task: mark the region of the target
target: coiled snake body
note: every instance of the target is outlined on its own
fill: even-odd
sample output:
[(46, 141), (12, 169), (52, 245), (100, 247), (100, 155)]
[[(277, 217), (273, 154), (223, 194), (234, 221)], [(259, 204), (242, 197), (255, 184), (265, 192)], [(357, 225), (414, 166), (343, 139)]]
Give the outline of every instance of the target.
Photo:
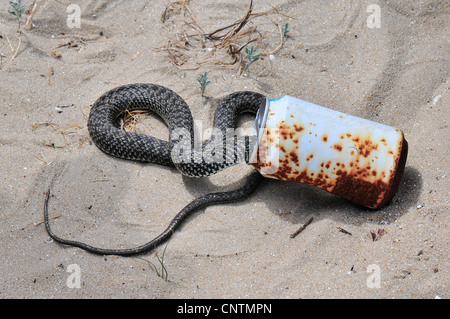
[[(193, 136), (193, 119), (189, 108), (182, 98), (170, 89), (154, 84), (131, 84), (116, 88), (102, 95), (95, 103), (91, 109), (88, 122), (88, 130), (94, 142), (102, 151), (116, 157), (138, 161), (150, 162), (175, 167), (183, 174), (193, 177), (209, 176), (239, 162), (248, 161), (250, 153), (255, 143), (255, 137), (244, 136), (238, 137), (234, 135), (239, 115), (245, 112), (256, 113), (264, 99), (262, 94), (247, 91), (237, 92), (225, 97), (220, 103), (215, 113), (213, 134), (210, 139), (203, 143), (199, 149), (195, 148)], [(215, 204), (237, 201), (245, 198), (253, 192), (262, 178), (258, 171), (253, 170), (247, 178), (243, 187), (233, 191), (208, 194), (194, 200), (178, 213), (163, 233), (149, 242), (138, 247), (126, 249), (108, 249), (95, 247), (81, 242), (60, 238), (52, 232), (48, 218), (48, 202), (51, 195), (48, 189), (44, 207), (44, 217), (46, 229), (50, 237), (59, 243), (75, 246), (97, 254), (120, 255), (128, 256), (141, 253), (154, 248), (168, 239), (185, 218), (198, 209)], [(119, 119), (124, 112), (138, 109), (148, 109), (159, 115), (168, 124), (170, 135), (168, 142), (144, 134), (124, 131), (120, 127)]]

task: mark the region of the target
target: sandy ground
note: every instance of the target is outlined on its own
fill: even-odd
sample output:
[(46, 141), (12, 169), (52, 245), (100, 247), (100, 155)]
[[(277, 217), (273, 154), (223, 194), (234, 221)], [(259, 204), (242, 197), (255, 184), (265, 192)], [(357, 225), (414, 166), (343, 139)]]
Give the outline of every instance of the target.
[[(449, 252), (449, 72), (450, 8), (447, 1), (254, 1), (253, 12), (263, 12), (276, 6), (278, 13), (260, 17), (253, 22), (266, 40), (254, 45), (262, 50), (270, 51), (279, 45), (279, 34), (274, 23), (288, 23), (291, 29), (281, 49), (250, 66), (247, 73), (239, 76), (236, 65), (230, 68), (202, 64), (204, 56), (191, 53), (191, 60), (177, 66), (167, 52), (157, 50), (174, 38), (174, 29), (190, 31), (189, 25), (176, 24), (180, 17), (174, 9), (163, 24), (161, 16), (170, 1), (60, 1), (39, 1), (31, 31), (24, 27), (27, 16), (22, 17), (22, 41), (16, 59), (11, 59), (18, 44), (17, 21), (6, 11), (11, 8), (5, 0), (0, 7), (1, 98), (0, 129), (0, 298), (413, 298), (446, 298), (450, 297)], [(403, 129), (410, 147), (406, 170), (397, 195), (391, 204), (378, 211), (369, 211), (308, 185), (266, 179), (251, 198), (239, 203), (209, 207), (195, 214), (169, 241), (164, 258), (168, 279), (159, 277), (150, 263), (160, 267), (154, 251), (139, 257), (99, 256), (51, 242), (42, 223), (45, 193), (51, 184), (50, 216), (62, 215), (51, 223), (59, 235), (104, 247), (130, 247), (146, 242), (160, 232), (183, 206), (201, 194), (238, 187), (250, 169), (244, 164), (226, 170), (212, 177), (194, 180), (184, 177), (174, 169), (152, 164), (145, 165), (113, 158), (99, 151), (90, 139), (86, 125), (90, 107), (101, 94), (116, 86), (136, 82), (156, 83), (172, 88), (185, 99), (202, 129), (210, 127), (216, 99), (242, 89), (258, 91), (273, 99), (288, 94), (320, 105)], [(206, 33), (232, 23), (244, 15), (248, 7), (248, 1), (190, 0), (189, 9)], [(81, 27), (68, 28), (66, 8), (76, 2), (81, 10)], [(168, 131), (160, 120), (150, 119), (141, 124), (153, 134), (167, 138)], [(206, 71), (213, 83), (208, 86), (203, 97), (195, 86), (197, 76)], [(370, 24), (368, 6), (375, 3), (381, 8), (379, 28)], [(294, 239), (289, 236), (311, 217), (314, 221)], [(386, 233), (376, 241), (372, 240), (370, 232), (383, 229)], [(337, 227), (347, 230), (351, 235), (340, 232)], [(156, 251), (161, 258), (164, 246)]]

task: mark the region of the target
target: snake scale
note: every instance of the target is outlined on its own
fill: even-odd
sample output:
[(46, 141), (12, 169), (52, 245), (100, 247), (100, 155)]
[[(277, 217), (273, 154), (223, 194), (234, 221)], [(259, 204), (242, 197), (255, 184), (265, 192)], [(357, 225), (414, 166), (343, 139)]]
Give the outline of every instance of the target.
[[(234, 130), (237, 125), (239, 116), (245, 112), (256, 113), (265, 97), (258, 93), (247, 91), (232, 93), (221, 100), (214, 116), (213, 133), (209, 139), (196, 148), (193, 135), (194, 127), (192, 114), (187, 104), (177, 93), (160, 85), (139, 83), (121, 86), (104, 93), (92, 106), (88, 121), (88, 131), (96, 146), (106, 153), (119, 158), (143, 162), (148, 162), (175, 167), (183, 174), (192, 177), (209, 176), (237, 163), (249, 160), (249, 155), (256, 142), (254, 136), (236, 136)], [(255, 170), (250, 173), (242, 187), (232, 191), (207, 194), (196, 199), (187, 205), (175, 216), (166, 229), (154, 239), (138, 247), (121, 249), (112, 249), (95, 247), (82, 242), (60, 238), (51, 229), (48, 217), (48, 204), (50, 197), (50, 189), (47, 193), (44, 206), (44, 219), (47, 232), (52, 239), (60, 243), (77, 247), (96, 254), (129, 256), (143, 253), (156, 247), (169, 239), (185, 218), (197, 210), (211, 205), (238, 201), (247, 197), (254, 191), (263, 177)], [(164, 120), (169, 129), (169, 141), (164, 141), (145, 134), (125, 131), (120, 128), (120, 118), (126, 112), (145, 109), (154, 112)]]

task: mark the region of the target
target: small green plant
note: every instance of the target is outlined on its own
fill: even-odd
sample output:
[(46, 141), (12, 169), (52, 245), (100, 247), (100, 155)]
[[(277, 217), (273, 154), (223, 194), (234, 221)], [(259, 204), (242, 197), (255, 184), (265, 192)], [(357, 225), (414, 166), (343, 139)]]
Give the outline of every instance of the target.
[(18, 20), (20, 19), (22, 15), (26, 8), (26, 4), (22, 6), (21, 0), (20, 0), (16, 3), (11, 1), (9, 2), (11, 6), (12, 6), (14, 10), (8, 10), (8, 12), (12, 15), (16, 16)]
[(207, 72), (206, 72), (197, 77), (198, 85), (197, 83), (197, 88), (200, 88), (201, 92), (201, 95), (204, 96), (204, 92), (206, 88), (206, 86), (212, 83), (212, 82), (208, 80), (208, 76)]
[(168, 272), (164, 263), (164, 258), (167, 247), (168, 244), (167, 243), (160, 258), (158, 255), (158, 253), (156, 253), (156, 257), (160, 266), (159, 268), (154, 264), (150, 261), (146, 259), (138, 257), (138, 259), (141, 259), (148, 263), (155, 271), (157, 275), (163, 279), (163, 280), (168, 281)]
[(247, 46), (245, 49), (245, 58), (247, 59), (244, 67), (240, 73), (241, 74), (245, 72), (251, 64), (259, 60), (260, 58), (260, 54), (258, 50), (253, 46), (249, 49)]
[(260, 54), (253, 46), (249, 49), (247, 46), (245, 49), (245, 55), (247, 59), (248, 65), (249, 65), (259, 60), (259, 54)]
[(17, 32), (19, 33), (19, 42), (17, 47), (15, 53), (11, 59), (10, 62), (16, 57), (19, 51), (21, 43), (21, 38), (22, 32), (21, 30), (20, 19), (26, 8), (26, 5), (22, 5), (22, 0), (18, 0), (18, 2), (14, 2), (10, 1), (10, 5), (13, 7), (13, 10), (9, 9), (8, 13), (16, 17), (17, 19), (18, 24), (18, 28)]
[(286, 23), (284, 27), (281, 28), (282, 34), (283, 34), (283, 38), (286, 38), (288, 36), (288, 32), (291, 30), (288, 23)]

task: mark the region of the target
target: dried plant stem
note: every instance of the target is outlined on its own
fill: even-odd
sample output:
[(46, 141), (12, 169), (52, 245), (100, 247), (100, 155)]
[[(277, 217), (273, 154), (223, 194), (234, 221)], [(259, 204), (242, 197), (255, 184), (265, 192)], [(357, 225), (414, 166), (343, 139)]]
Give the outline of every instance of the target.
[[(11, 63), (17, 56), (20, 49), (22, 38), (22, 32), (19, 28), (18, 33), (19, 31), (19, 42), (14, 54), (10, 60), (9, 62)], [(19, 27), (20, 29), (20, 26)]]
[(279, 51), (282, 47), (284, 43), (284, 39), (283, 32), (281, 28), (278, 28), (280, 32), (280, 42), (278, 46), (273, 50), (268, 52), (262, 52), (259, 54), (264, 55), (272, 55)]
[(31, 9), (25, 25), (25, 27), (27, 30), (31, 30), (32, 28), (32, 21), (37, 8), (37, 6), (40, 0), (35, 0), (31, 6)]
[[(250, 3), (249, 7), (244, 17), (240, 19), (232, 24), (215, 30), (215, 31), (206, 34), (206, 37), (212, 40), (223, 40), (222, 45), (226, 39), (230, 39), (230, 38), (238, 33), (245, 25), (248, 22), (251, 15), (252, 14), (253, 4), (252, 0), (250, 2)], [(232, 28), (231, 30), (222, 35), (215, 36), (218, 33), (229, 29)]]
[(311, 217), (307, 222), (300, 227), (297, 231), (290, 235), (290, 238), (294, 238), (300, 233), (313, 221), (313, 217)]
[[(62, 214), (59, 214), (52, 217), (47, 218), (50, 220), (58, 218), (62, 216)], [(36, 222), (38, 223), (34, 223), (34, 226), (37, 226), (45, 222), (44, 221), (43, 219), (42, 221)]]
[[(6, 33), (6, 31), (4, 34), (6, 38), (12, 52), (14, 52), (14, 49), (8, 36)], [(0, 21), (0, 26), (3, 30), (3, 26)]]

